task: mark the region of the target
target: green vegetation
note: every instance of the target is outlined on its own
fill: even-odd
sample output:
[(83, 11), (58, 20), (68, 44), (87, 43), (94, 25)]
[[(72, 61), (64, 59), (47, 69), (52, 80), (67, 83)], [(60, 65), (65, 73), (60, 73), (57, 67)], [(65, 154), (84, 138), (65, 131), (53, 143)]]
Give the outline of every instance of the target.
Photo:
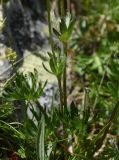
[[(87, 160), (119, 160), (119, 143), (118, 139), (119, 131), (119, 118), (118, 114), (119, 110), (119, 47), (119, 11), (118, 13), (119, 4), (118, 0), (113, 1), (109, 0), (105, 1), (101, 0), (89, 0), (83, 1), (78, 9), (78, 1), (71, 1), (71, 13), (65, 11), (64, 0), (61, 0), (60, 7), (61, 20), (59, 23), (59, 29), (52, 28), (51, 17), (51, 1), (47, 0), (48, 22), (51, 48), (51, 52), (48, 52), (49, 60), (49, 68), (47, 68), (43, 62), (43, 66), (46, 71), (56, 76), (59, 89), (59, 105), (54, 108), (52, 97), (52, 104), (50, 109), (35, 105), (38, 99), (42, 94), (47, 82), (41, 83), (38, 78), (38, 72), (35, 68), (33, 73), (25, 74), (16, 72), (14, 64), (15, 56), (10, 48), (7, 57), (10, 58), (15, 72), (13, 76), (5, 83), (3, 93), (0, 99), (0, 157), (5, 160), (7, 156), (13, 160), (15, 156), (17, 160), (21, 159), (32, 160)], [(74, 99), (70, 104), (67, 101), (68, 94), (67, 89), (67, 67), (69, 67), (67, 62), (70, 56), (68, 51), (69, 47), (72, 53), (71, 65), (73, 66), (73, 71), (75, 75), (73, 87), (80, 85), (80, 92), (78, 96), (83, 95), (80, 104)], [(18, 121), (15, 113), (18, 106), (19, 101), (22, 112), (22, 120)], [(56, 36), (58, 41), (62, 46), (62, 50), (55, 46), (53, 36)], [(30, 119), (27, 114), (28, 107), (33, 116)], [(77, 15), (75, 19), (75, 14)]]

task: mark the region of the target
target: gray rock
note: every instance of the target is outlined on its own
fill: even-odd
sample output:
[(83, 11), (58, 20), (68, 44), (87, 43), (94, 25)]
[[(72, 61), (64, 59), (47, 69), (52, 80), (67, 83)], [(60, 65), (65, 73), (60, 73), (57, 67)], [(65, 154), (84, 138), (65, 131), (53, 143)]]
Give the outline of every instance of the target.
[(58, 99), (59, 95), (58, 88), (57, 84), (48, 84), (45, 88), (43, 92), (43, 95), (39, 98), (38, 102), (39, 102), (41, 106), (50, 108), (53, 102), (53, 106), (56, 107), (58, 106)]
[(1, 82), (8, 78), (10, 76), (12, 69), (11, 65), (9, 61), (6, 57), (5, 53), (6, 49), (6, 46), (4, 44), (0, 44), (0, 80)]

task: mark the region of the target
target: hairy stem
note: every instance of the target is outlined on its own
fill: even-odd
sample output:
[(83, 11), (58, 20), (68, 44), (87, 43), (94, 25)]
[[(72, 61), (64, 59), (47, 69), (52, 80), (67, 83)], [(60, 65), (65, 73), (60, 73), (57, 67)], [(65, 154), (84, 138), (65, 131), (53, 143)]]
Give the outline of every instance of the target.
[[(67, 84), (66, 81), (67, 83), (66, 75), (67, 77), (66, 72), (66, 62), (65, 60), (65, 65), (63, 75), (63, 89), (64, 103), (64, 107), (67, 107)], [(61, 16), (61, 17), (64, 21), (65, 17), (65, 13), (64, 10), (65, 12), (64, 5), (64, 0), (61, 0), (60, 2)], [(63, 53), (65, 56), (67, 60), (67, 44), (62, 42), (63, 48)]]
[(58, 79), (58, 83), (60, 96), (60, 108), (62, 115), (63, 113), (63, 95), (61, 81), (61, 77), (56, 78)]
[(67, 11), (70, 12), (70, 0), (67, 0)]
[(61, 17), (63, 20), (65, 16), (64, 9), (64, 0), (60, 0), (60, 7), (61, 13)]
[[(67, 75), (66, 62), (65, 60), (65, 65), (63, 75), (63, 86), (64, 100), (64, 106), (67, 107), (67, 77), (66, 79)], [(63, 44), (63, 51), (65, 55), (67, 61), (67, 45), (65, 44)]]

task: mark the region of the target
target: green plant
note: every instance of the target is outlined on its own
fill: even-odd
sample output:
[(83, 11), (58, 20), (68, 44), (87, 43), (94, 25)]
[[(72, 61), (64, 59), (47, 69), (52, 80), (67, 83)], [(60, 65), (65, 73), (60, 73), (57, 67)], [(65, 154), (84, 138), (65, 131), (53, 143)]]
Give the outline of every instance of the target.
[[(106, 4), (102, 0), (101, 3), (97, 0), (99, 7), (95, 4), (92, 4), (93, 1), (87, 1), (83, 3), (83, 12), (88, 17), (82, 16), (78, 24), (80, 26), (79, 30), (75, 29), (78, 37), (73, 40), (71, 44), (76, 54), (80, 53), (78, 47), (81, 47), (80, 55), (74, 57), (75, 69), (81, 80), (83, 76), (82, 86), (83, 96), (79, 109), (73, 101), (68, 107), (67, 100), (67, 76), (66, 71), (68, 54), (67, 53), (67, 48), (70, 43), (70, 39), (74, 28), (77, 27), (77, 23), (74, 24), (69, 13), (65, 15), (64, 6), (64, 0), (60, 0), (61, 20), (59, 24), (59, 30), (52, 28), (50, 10), (51, 12), (51, 4), (50, 0), (47, 0), (48, 20), (51, 52), (48, 52), (50, 69), (45, 66), (45, 63), (42, 64), (45, 70), (57, 77), (59, 89), (60, 101), (59, 105), (55, 109), (52, 98), (52, 104), (49, 110), (45, 107), (40, 106), (37, 102), (38, 98), (42, 95), (44, 87), (46, 86), (47, 81), (43, 84), (39, 82), (38, 71), (34, 70), (34, 73), (30, 73), (25, 75), (22, 73), (17, 73), (15, 70), (15, 74), (6, 84), (1, 102), (0, 121), (0, 131), (1, 129), (0, 140), (3, 144), (2, 151), (10, 150), (10, 154), (15, 152), (20, 158), (33, 160), (31, 159), (44, 160), (57, 160), (55, 159), (78, 160), (109, 159), (113, 158), (118, 159), (118, 142), (112, 143), (106, 138), (113, 136), (117, 136), (119, 132), (118, 121), (119, 123), (119, 118), (117, 114), (119, 103), (119, 77), (118, 79), (119, 71), (119, 59), (118, 61), (119, 53), (119, 47), (118, 42), (112, 45), (113, 37), (117, 38), (114, 32), (119, 32), (115, 28), (115, 22), (110, 24), (112, 25), (111, 30), (110, 29), (108, 19), (104, 20), (103, 24), (107, 23), (107, 30), (103, 34), (100, 28), (102, 24), (97, 25), (97, 20), (100, 21), (101, 16), (99, 12), (105, 13)], [(14, 111), (13, 102), (20, 100), (23, 101), (22, 107), (24, 115), (23, 120), (21, 123), (15, 121), (15, 119), (11, 120), (8, 118)], [(54, 44), (53, 33), (54, 33), (63, 49), (56, 49)], [(27, 114), (27, 108), (32, 112), (32, 116), (30, 119)], [(107, 11), (112, 15), (112, 11), (109, 4), (109, 8)], [(89, 4), (94, 7), (89, 11)], [(97, 16), (93, 16), (96, 11)], [(4, 144), (5, 136), (7, 139)], [(14, 58), (13, 54), (11, 58)], [(104, 143), (106, 147), (103, 147)]]

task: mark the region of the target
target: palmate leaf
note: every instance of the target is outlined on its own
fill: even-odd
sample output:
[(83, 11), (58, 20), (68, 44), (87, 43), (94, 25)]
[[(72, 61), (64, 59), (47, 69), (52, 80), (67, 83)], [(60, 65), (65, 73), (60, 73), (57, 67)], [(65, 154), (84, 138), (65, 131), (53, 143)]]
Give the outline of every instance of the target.
[(64, 66), (66, 58), (61, 56), (61, 54), (60, 53), (54, 54), (56, 53), (52, 54), (49, 52), (48, 53), (49, 57), (50, 57), (49, 61), (50, 71), (42, 62), (43, 67), (47, 72), (56, 76), (56, 77), (60, 77), (62, 75), (64, 68)]
[(4, 98), (10, 101), (17, 100), (36, 100), (42, 95), (44, 87), (46, 86), (47, 81), (46, 81), (43, 86), (41, 82), (39, 82), (38, 75), (37, 71), (35, 70), (34, 69), (34, 73), (29, 73), (25, 75), (22, 74), (24, 73), (17, 73), (15, 77), (8, 82), (5, 87), (5, 92), (3, 94)]
[(74, 24), (75, 21), (72, 21), (71, 18), (70, 14), (67, 14), (66, 18), (64, 19), (66, 20), (62, 19), (61, 20), (61, 21), (59, 25), (60, 27), (60, 31), (57, 31), (54, 27), (53, 30), (54, 33), (60, 41), (66, 43), (68, 42), (72, 33)]
[(61, 75), (59, 76), (61, 76), (63, 72), (64, 68), (64, 64), (66, 64), (62, 61), (60, 62), (58, 62), (57, 65), (57, 76)]
[(42, 63), (43, 67), (48, 73), (53, 74), (44, 64), (45, 63)]
[(57, 70), (54, 60), (55, 62), (54, 58), (50, 58), (49, 65), (50, 63), (50, 67), (52, 71), (52, 73), (56, 75), (56, 68)]
[(57, 37), (59, 39), (61, 35), (54, 27), (53, 30), (54, 33)]
[(68, 36), (70, 37), (72, 33), (75, 21), (71, 21), (69, 26), (68, 29)]
[(62, 34), (65, 32), (66, 32), (67, 28), (66, 24), (64, 20), (65, 19), (61, 19), (60, 28), (61, 35)]
[(62, 34), (59, 38), (60, 41), (66, 43), (67, 43), (70, 37), (68, 31), (66, 31), (66, 32)]

